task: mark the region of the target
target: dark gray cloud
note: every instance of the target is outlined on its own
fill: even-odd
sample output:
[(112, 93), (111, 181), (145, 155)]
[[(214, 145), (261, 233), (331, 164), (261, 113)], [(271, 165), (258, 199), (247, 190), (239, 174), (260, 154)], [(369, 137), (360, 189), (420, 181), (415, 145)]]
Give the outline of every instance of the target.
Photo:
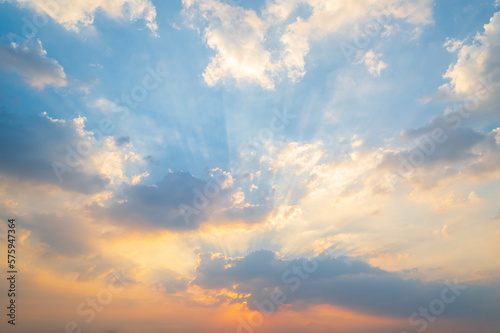
[(104, 189), (110, 181), (102, 175), (85, 173), (78, 168), (67, 168), (61, 182), (53, 167), (53, 161), (67, 167), (65, 160), (68, 154), (67, 147), (76, 147), (82, 140), (78, 133), (74, 123), (70, 121), (63, 122), (51, 120), (43, 116), (23, 116), (10, 113), (0, 110), (0, 150), (2, 154), (0, 161), (0, 173), (10, 176), (22, 181), (34, 181), (40, 183), (56, 185), (65, 190), (81, 192), (86, 194), (98, 192)]
[[(206, 289), (229, 289), (241, 294), (251, 294), (251, 296), (233, 300), (233, 302), (247, 302), (251, 310), (259, 309), (259, 304), (269, 304), (272, 292), (282, 291), (281, 302), (299, 307), (315, 304), (328, 304), (346, 307), (368, 314), (407, 317), (421, 307), (429, 306), (432, 300), (441, 298), (443, 289), (448, 287), (443, 281), (427, 282), (410, 279), (404, 279), (401, 275), (374, 267), (363, 262), (345, 257), (335, 258), (324, 256), (307, 259), (284, 260), (277, 257), (273, 252), (262, 250), (250, 254), (243, 258), (233, 259), (207, 254), (201, 255), (196, 277), (192, 283)], [(452, 304), (446, 304), (446, 316), (477, 316), (495, 319), (500, 309), (500, 282), (496, 281), (489, 284), (463, 283), (468, 289), (458, 291), (460, 294)], [(447, 291), (446, 298), (454, 295)], [(274, 304), (275, 311), (279, 308), (279, 304)]]
[[(175, 230), (188, 230), (197, 229), (201, 223), (207, 219), (211, 207), (223, 197), (227, 196), (227, 191), (222, 190), (219, 196), (208, 200), (203, 194), (204, 188), (207, 183), (185, 172), (169, 173), (160, 181), (153, 185), (134, 185), (124, 184), (121, 193), (115, 196), (111, 204), (106, 208), (90, 207), (98, 217), (105, 216), (123, 225), (140, 226), (140, 225), (153, 226)], [(192, 210), (192, 214), (185, 212), (181, 207), (185, 206)], [(195, 203), (201, 204), (195, 207)]]
[(378, 167), (384, 169), (397, 170), (400, 175), (413, 177), (414, 182), (426, 187), (434, 186), (443, 180), (458, 174), (478, 179), (491, 177), (498, 174), (498, 164), (500, 160), (500, 143), (498, 129), (487, 132), (480, 131), (467, 127), (462, 127), (466, 119), (462, 108), (433, 118), (429, 123), (419, 128), (404, 130), (400, 136), (411, 143), (410, 148), (406, 148), (399, 151), (386, 153)]
[(388, 164), (399, 163), (402, 159), (407, 161), (415, 167), (431, 167), (440, 163), (458, 162), (475, 159), (478, 155), (471, 151), (478, 144), (487, 142), (489, 138), (487, 134), (474, 130), (470, 128), (460, 127), (463, 120), (459, 113), (454, 113), (447, 116), (439, 116), (434, 118), (427, 124), (419, 128), (406, 130), (401, 133), (402, 138), (412, 143), (410, 148), (401, 151), (397, 153), (390, 153), (386, 155), (382, 163), (383, 166)]
[(124, 184), (119, 192), (104, 208), (95, 205), (88, 208), (98, 217), (110, 218), (121, 225), (150, 227), (151, 226), (178, 231), (198, 229), (201, 224), (207, 221), (210, 217), (218, 221), (240, 220), (249, 223), (257, 223), (262, 222), (270, 211), (270, 205), (251, 206), (247, 207), (235, 205), (233, 195), (239, 190), (233, 186), (231, 176), (218, 169), (207, 181), (194, 177), (190, 173), (180, 171), (170, 172), (160, 181), (152, 185), (135, 184), (137, 185)]

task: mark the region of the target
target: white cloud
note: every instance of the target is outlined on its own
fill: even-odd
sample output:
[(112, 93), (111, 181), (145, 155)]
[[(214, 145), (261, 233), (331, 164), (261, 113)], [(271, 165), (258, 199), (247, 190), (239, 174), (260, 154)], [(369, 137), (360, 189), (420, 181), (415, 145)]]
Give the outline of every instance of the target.
[(278, 66), (271, 61), (271, 53), (264, 48), (263, 44), (265, 40), (266, 28), (265, 23), (252, 11), (211, 0), (199, 1), (197, 9), (192, 9), (193, 2), (184, 1), (185, 6), (192, 10), (191, 15), (198, 14), (210, 21), (204, 32), (204, 38), (208, 46), (218, 53), (212, 58), (203, 75), (205, 81), (210, 87), (227, 78), (233, 78), (239, 82), (244, 80), (257, 83), (267, 89), (274, 89), (274, 84), (271, 78)]
[(92, 155), (84, 166), (86, 169), (91, 170), (103, 175), (110, 179), (111, 184), (119, 184), (124, 182), (131, 183), (138, 183), (142, 177), (146, 177), (148, 173), (147, 172), (137, 175), (132, 170), (142, 169), (142, 159), (136, 154), (132, 150), (131, 144), (119, 146), (114, 137), (106, 137), (103, 141), (99, 151)]
[(8, 45), (4, 44), (0, 44), (0, 68), (15, 71), (22, 75), (27, 82), (32, 86), (41, 89), (48, 85), (52, 85), (57, 87), (66, 86), (68, 82), (63, 68), (56, 60), (48, 58), (46, 50), (44, 50), (40, 40), (28, 39), (22, 44), (12, 43)]
[(269, 165), (269, 169), (276, 172), (276, 171), (285, 169), (294, 171), (292, 172), (297, 175), (307, 174), (320, 160), (324, 154), (321, 150), (322, 142), (318, 142), (311, 144), (300, 144), (296, 142), (291, 142), (284, 145), (274, 158), (272, 155), (262, 157), (261, 162), (266, 161)]
[(118, 113), (127, 114), (131, 111), (129, 109), (105, 98), (99, 98), (93, 103), (89, 104), (89, 107), (95, 108), (99, 109), (105, 113)]
[[(134, 148), (128, 137), (102, 136), (102, 133), (96, 136), (96, 130), (87, 131), (86, 126), (86, 118), (80, 117), (73, 119), (74, 126), (82, 141), (86, 142), (89, 147), (90, 152), (88, 157), (82, 162), (82, 166), (85, 171), (102, 175), (109, 179), (111, 184), (116, 184), (129, 183), (136, 184), (140, 182), (141, 178), (148, 177), (149, 173), (145, 170), (145, 162), (139, 155), (134, 152)], [(106, 99), (101, 99), (97, 101), (102, 101)], [(123, 142), (119, 139), (125, 139)]]
[(373, 76), (378, 77), (381, 75), (381, 71), (386, 68), (387, 68), (387, 64), (380, 60), (381, 55), (380, 54), (376, 54), (371, 50), (367, 52), (366, 53), (360, 61), (359, 63), (364, 63), (369, 73)]
[[(299, 81), (306, 73), (306, 57), (310, 51), (311, 43), (323, 41), (327, 37), (337, 33), (348, 33), (358, 31), (367, 23), (374, 22), (376, 17), (384, 13), (397, 19), (404, 20), (418, 28), (431, 22), (432, 9), (430, 0), (410, 1), (399, 3), (393, 0), (347, 0), (334, 2), (327, 0), (278, 0), (268, 1), (259, 14), (252, 10), (219, 2), (214, 0), (184, 0), (184, 14), (194, 22), (200, 19), (203, 33), (207, 45), (217, 52), (203, 74), (207, 84), (212, 86), (231, 77), (238, 82), (247, 81), (256, 82), (266, 89), (272, 89), (278, 77), (286, 76), (293, 81)], [(386, 28), (380, 28), (380, 32), (391, 26), (384, 23)]]
[(448, 52), (455, 52), (461, 48), (463, 46), (464, 42), (456, 39), (447, 39), (443, 46), (447, 49)]
[(149, 172), (144, 172), (144, 173), (133, 176), (132, 181), (131, 180), (132, 185), (136, 185), (136, 184), (140, 183), (141, 179), (144, 178), (148, 177), (150, 175)]
[(498, 79), (500, 72), (500, 62), (498, 57), (498, 53), (500, 49), (500, 12), (496, 12), (489, 23), (484, 26), (484, 32), (477, 34), (471, 42), (467, 43), (465, 41), (447, 40), (444, 46), (451, 52), (457, 52), (458, 59), (455, 63), (450, 65), (444, 77), (451, 81), (440, 88), (443, 91), (445, 87), (458, 95), (468, 98), (473, 96), (477, 96), (484, 100), (491, 96), (492, 89), (498, 89), (499, 83), (486, 83), (490, 78), (494, 79)]
[(108, 16), (117, 19), (127, 19), (131, 21), (142, 19), (146, 21), (146, 25), (155, 35), (157, 31), (156, 14), (156, 10), (153, 4), (148, 0), (55, 0), (17, 0), (17, 2), (23, 5), (27, 5), (39, 12), (47, 14), (60, 24), (69, 30), (78, 31), (82, 27), (93, 24), (95, 12), (103, 11)]

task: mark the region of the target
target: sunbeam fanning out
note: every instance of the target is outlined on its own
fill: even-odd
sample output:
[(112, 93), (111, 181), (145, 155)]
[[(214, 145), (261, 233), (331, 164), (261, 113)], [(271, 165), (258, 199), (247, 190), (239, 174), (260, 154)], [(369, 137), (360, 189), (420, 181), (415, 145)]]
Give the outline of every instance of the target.
[(0, 249), (4, 258), (0, 286), (1, 332), (11, 333), (330, 333), (499, 333), (500, 321), (500, 15), (500, 0), (166, 0), (0, 0), (0, 218)]

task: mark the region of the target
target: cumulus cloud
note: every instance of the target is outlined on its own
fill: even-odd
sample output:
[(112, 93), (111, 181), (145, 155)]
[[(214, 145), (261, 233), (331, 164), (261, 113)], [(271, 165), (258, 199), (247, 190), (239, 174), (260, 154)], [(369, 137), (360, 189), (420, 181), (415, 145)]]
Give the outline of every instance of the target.
[(0, 111), (0, 149), (4, 157), (0, 160), (0, 173), (21, 181), (34, 181), (38, 183), (55, 185), (65, 190), (75, 191), (85, 193), (91, 193), (102, 191), (110, 180), (97, 173), (89, 173), (79, 168), (69, 169), (62, 182), (60, 182), (53, 168), (53, 161), (64, 165), (68, 154), (68, 147), (75, 147), (85, 139), (80, 135), (77, 122), (53, 119), (45, 114), (41, 116), (22, 116), (9, 113), (5, 111)]
[(156, 14), (156, 9), (152, 3), (148, 0), (74, 0), (70, 1), (66, 0), (58, 0), (54, 1), (46, 0), (14, 0), (22, 6), (27, 6), (47, 15), (63, 26), (68, 30), (79, 31), (81, 27), (88, 26), (93, 24), (94, 16), (97, 12), (101, 11), (110, 17), (117, 19), (127, 19), (131, 21), (142, 19), (146, 22), (146, 25), (155, 35), (157, 31)]
[(452, 93), (465, 99), (476, 98), (483, 103), (490, 103), (493, 105), (499, 101), (498, 96), (500, 96), (497, 92), (500, 87), (500, 60), (497, 58), (500, 51), (500, 11), (494, 14), (489, 23), (484, 26), (484, 32), (478, 32), (472, 41), (450, 39), (446, 41), (445, 46), (449, 52), (457, 53), (457, 61), (450, 65), (444, 77), (450, 81), (450, 82), (441, 87), (439, 91), (451, 91)]
[(183, 1), (186, 8), (186, 13), (191, 16), (200, 15), (208, 20), (208, 24), (204, 32), (204, 38), (208, 46), (217, 52), (208, 65), (203, 74), (205, 81), (209, 86), (214, 86), (220, 81), (232, 78), (239, 82), (243, 80), (257, 83), (267, 89), (274, 89), (272, 77), (278, 66), (271, 59), (271, 53), (263, 47), (266, 33), (266, 25), (255, 12), (213, 0), (206, 1)]
[[(453, 293), (448, 283), (438, 282), (426, 282), (415, 280), (406, 280), (397, 274), (373, 267), (361, 261), (344, 257), (334, 258), (323, 255), (312, 258), (301, 258), (290, 260), (282, 259), (273, 252), (262, 250), (250, 254), (243, 258), (228, 258), (209, 253), (201, 255), (196, 277), (191, 283), (206, 289), (225, 289), (242, 295), (231, 302), (247, 302), (249, 309), (271, 312), (269, 304), (271, 299), (280, 299), (279, 303), (273, 304), (273, 310), (279, 310), (280, 304), (332, 304), (350, 308), (358, 312), (399, 317), (406, 317), (434, 299), (442, 297), (442, 290), (448, 287), (447, 293)], [(446, 316), (473, 316), (478, 315), (485, 318), (495, 318), (498, 307), (498, 280), (491, 285), (483, 285), (471, 282), (458, 284), (467, 287), (453, 304), (446, 304)]]
[[(56, 60), (48, 58), (46, 50), (44, 50), (40, 40), (31, 39), (27, 39), (24, 43), (20, 44), (13, 43), (7, 44), (4, 43), (0, 44), (0, 67), (4, 70), (11, 70), (20, 74), (31, 86), (42, 89), (49, 85), (60, 87), (69, 84), (63, 68)], [(2, 36), (1, 40), (7, 40), (7, 36)]]
[(100, 174), (109, 179), (111, 184), (120, 184), (124, 182), (131, 183), (139, 183), (142, 177), (147, 177), (149, 174), (145, 172), (137, 174), (134, 173), (130, 174), (130, 170), (139, 168), (140, 167), (144, 168), (145, 161), (137, 155), (132, 149), (129, 137), (121, 137), (117, 138), (110, 136), (105, 138), (99, 143), (100, 149), (89, 157), (86, 166), (88, 169)]
[(500, 63), (497, 55), (500, 50), (500, 12), (496, 12), (484, 27), (484, 31), (476, 34), (472, 40), (464, 40), (448, 39), (443, 46), (449, 51), (457, 54), (457, 61), (451, 64), (443, 77), (450, 81), (440, 87), (436, 95), (424, 99), (424, 101), (437, 100), (456, 103), (447, 107), (442, 115), (437, 116), (420, 128), (406, 130), (401, 132), (403, 139), (410, 143), (410, 148), (401, 148), (386, 152), (380, 166), (398, 169), (400, 175), (408, 176), (415, 185), (425, 188), (430, 188), (447, 181), (480, 180), (493, 179), (500, 174), (496, 166), (500, 160), (500, 150), (498, 129), (494, 128), (489, 131), (476, 130), (470, 127), (471, 120), (480, 121), (496, 117), (493, 113), (498, 111), (500, 81)]
[(398, 171), (400, 175), (409, 177), (414, 183), (427, 188), (436, 186), (440, 181), (454, 179), (471, 179), (482, 180), (497, 176), (499, 172), (495, 164), (500, 161), (500, 147), (498, 137), (498, 128), (489, 132), (485, 132), (462, 126), (464, 122), (464, 109), (462, 107), (454, 111), (449, 111), (432, 119), (429, 123), (419, 128), (406, 130), (401, 132), (402, 138), (410, 142), (410, 148), (401, 148), (396, 151), (386, 151), (380, 164), (381, 168), (391, 168)]
[[(477, 157), (473, 152), (472, 148), (479, 143), (484, 141), (488, 138), (484, 133), (478, 132), (470, 128), (461, 128), (453, 129), (448, 122), (443, 121), (440, 127), (438, 124), (439, 120), (443, 120), (442, 116), (437, 118), (427, 126), (416, 129), (410, 129), (402, 132), (402, 137), (407, 140), (416, 143), (416, 145), (407, 150), (401, 151), (402, 158), (416, 160), (417, 166), (433, 164), (440, 161), (445, 162), (458, 162)], [(415, 150), (423, 152), (425, 156), (422, 161), (418, 160), (421, 154), (419, 153), (419, 157), (411, 158), (410, 156)], [(431, 137), (433, 132), (442, 134), (438, 142)]]
[[(160, 181), (153, 185), (124, 185), (123, 194), (116, 196), (113, 201), (102, 213), (122, 223), (133, 224), (148, 223), (146, 224), (176, 230), (185, 230), (196, 229), (199, 225), (207, 216), (204, 209), (191, 208), (197, 212), (193, 215), (189, 214), (189, 224), (185, 219), (183, 213), (186, 213), (179, 206), (184, 205), (192, 207), (196, 199), (197, 193), (203, 193), (205, 182), (193, 177), (188, 173), (178, 172), (173, 173), (169, 173)], [(205, 201), (200, 201), (200, 205)]]
[[(281, 41), (284, 45), (283, 62), (288, 71), (288, 76), (293, 80), (299, 79), (305, 75), (305, 57), (310, 51), (311, 44), (322, 40), (328, 36), (341, 32), (345, 32), (346, 28), (356, 32), (366, 23), (377, 20), (383, 15), (388, 15), (405, 21), (416, 26), (426, 25), (432, 21), (431, 1), (409, 1), (405, 2), (385, 1), (374, 1), (370, 0), (356, 1), (345, 0), (334, 4), (327, 0), (312, 0), (310, 1), (295, 1), (295, 5), (310, 5), (311, 15), (304, 19), (299, 17), (285, 28), (285, 32), (281, 37)], [(277, 13), (277, 15), (272, 15), (271, 19), (285, 19), (294, 13), (295, 7), (291, 6), (284, 0), (278, 0), (274, 5), (270, 5), (272, 13)]]
[[(381, 159), (381, 155), (378, 149), (368, 149), (363, 146), (363, 140), (354, 135), (349, 148), (342, 156), (334, 156), (329, 153), (327, 144), (321, 141), (306, 143), (290, 142), (267, 147), (262, 153), (259, 163), (263, 176), (266, 171), (274, 177), (273, 182), (278, 186), (275, 190), (278, 196), (286, 197), (289, 203), (293, 205), (309, 197), (312, 203), (327, 194), (330, 199), (334, 197), (336, 201), (351, 194), (368, 191), (370, 194), (391, 192), (391, 181), (384, 172), (378, 172), (376, 168)], [(293, 193), (287, 193), (292, 186), (291, 182), (293, 182)]]
[(132, 184), (126, 184), (105, 207), (89, 207), (99, 216), (106, 216), (120, 224), (137, 227), (152, 226), (172, 230), (195, 230), (203, 223), (211, 219), (215, 221), (224, 222), (231, 220), (243, 221), (249, 223), (258, 223), (263, 221), (270, 209), (269, 205), (256, 205), (246, 202), (245, 197), (240, 188), (234, 185), (234, 181), (230, 173), (215, 168), (207, 181), (196, 178), (186, 172), (170, 172), (160, 181), (152, 185)]
[(381, 71), (386, 68), (387, 68), (387, 64), (380, 60), (380, 54), (376, 54), (371, 50), (367, 52), (366, 52), (362, 59), (361, 59), (359, 63), (361, 63), (365, 65), (368, 71), (371, 75), (375, 77), (379, 77), (381, 75)]
[[(431, 22), (431, 0), (402, 2), (366, 0), (361, 1), (347, 0), (333, 4), (327, 0), (296, 0), (292, 1), (278, 0), (268, 1), (259, 14), (252, 10), (213, 0), (184, 0), (184, 13), (192, 22), (201, 28), (205, 41), (216, 53), (207, 67), (203, 76), (209, 86), (231, 79), (241, 82), (254, 82), (266, 89), (273, 89), (276, 81), (285, 76), (294, 82), (299, 80), (306, 74), (306, 57), (310, 51), (311, 44), (348, 29), (355, 31), (364, 23), (384, 14), (405, 21), (414, 26), (420, 27)], [(378, 61), (374, 66), (373, 73), (379, 73), (384, 67), (385, 63)]]

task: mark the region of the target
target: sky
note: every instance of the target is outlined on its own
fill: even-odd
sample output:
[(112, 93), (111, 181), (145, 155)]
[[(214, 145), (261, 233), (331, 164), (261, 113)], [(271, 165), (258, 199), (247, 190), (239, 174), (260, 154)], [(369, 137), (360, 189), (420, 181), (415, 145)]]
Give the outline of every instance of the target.
[(7, 219), (16, 219), (17, 310), (16, 325), (7, 323), (8, 282), (1, 282), (2, 332), (41, 333), (261, 333), (378, 333), (493, 333), (500, 327), (500, 55), (500, 0), (479, 0), (0, 0), (0, 214), (5, 223), (0, 231), (0, 247), (7, 253)]

